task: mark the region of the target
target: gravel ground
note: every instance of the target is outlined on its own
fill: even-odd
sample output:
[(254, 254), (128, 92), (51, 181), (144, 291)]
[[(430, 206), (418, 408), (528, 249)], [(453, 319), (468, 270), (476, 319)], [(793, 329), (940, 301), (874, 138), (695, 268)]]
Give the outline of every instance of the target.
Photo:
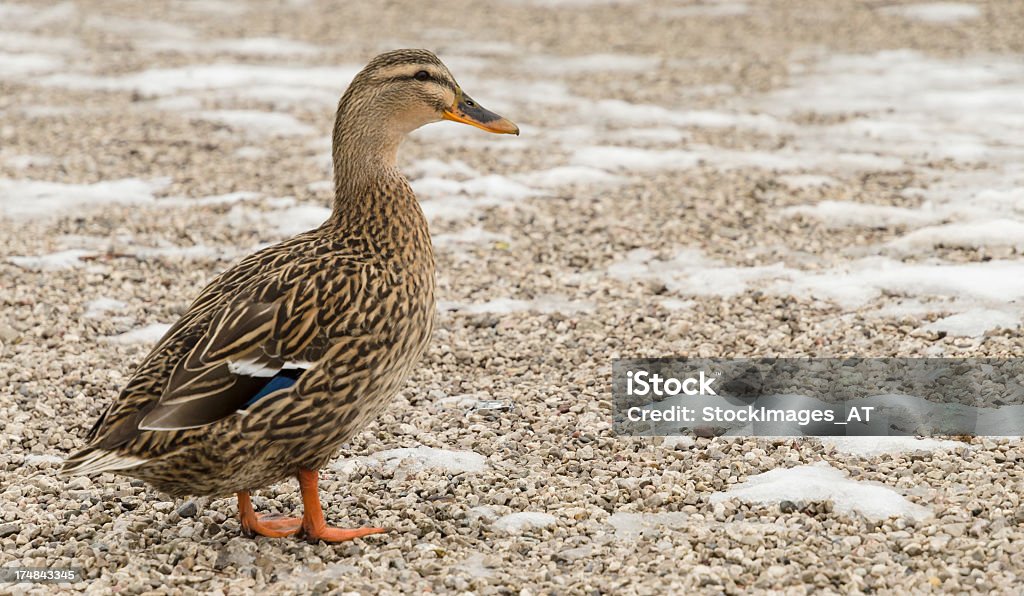
[[(1020, 211), (978, 198), (1021, 182), (1021, 114), (1024, 11), (1016, 0), (917, 8), (876, 1), (676, 2), (579, 1), (382, 3), (176, 1), (142, 3), (77, 0), (60, 4), (0, 3), (0, 303), (0, 566), (81, 567), (85, 580), (59, 586), (64, 592), (239, 593), (664, 593), (764, 591), (1017, 592), (1024, 569), (1024, 450), (1019, 439), (962, 439), (884, 450), (814, 439), (632, 439), (611, 433), (610, 362), (620, 356), (1019, 356), (1021, 228), (953, 228), (986, 208), (987, 220), (1022, 226)], [(377, 52), (397, 47), (429, 47), (445, 59), (470, 95), (523, 126), (520, 139), (498, 138), (445, 122), (414, 134), (400, 155), (430, 217), (438, 254), (440, 321), (431, 349), (394, 406), (341, 453), (320, 485), (328, 519), (338, 525), (384, 525), (390, 533), (340, 545), (240, 537), (234, 499), (174, 501), (122, 476), (59, 479), (55, 472), (159, 335), (205, 283), (243, 254), (319, 222), (330, 202), (328, 135), (335, 101), (353, 71)], [(881, 487), (904, 508), (889, 515), (848, 509), (837, 499), (813, 497), (750, 501), (728, 491), (772, 470), (825, 464), (857, 486)], [(294, 483), (262, 489), (254, 498), (258, 510), (291, 513), (301, 506)], [(54, 586), (5, 584), (2, 592), (49, 594)], [(480, 400), (508, 400), (513, 410), (470, 410)], [(829, 200), (855, 205), (856, 211), (815, 211)], [(994, 88), (975, 105), (956, 92)]]

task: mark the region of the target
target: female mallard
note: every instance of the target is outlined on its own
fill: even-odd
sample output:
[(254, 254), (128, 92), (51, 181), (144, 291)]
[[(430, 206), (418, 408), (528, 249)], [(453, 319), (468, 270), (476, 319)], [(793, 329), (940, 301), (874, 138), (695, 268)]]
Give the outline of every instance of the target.
[[(274, 537), (301, 533), (308, 539), (338, 542), (384, 531), (379, 528), (340, 529), (326, 526), (317, 490), (318, 471), (340, 447), (391, 400), (425, 350), (434, 324), (434, 260), (427, 222), (408, 183), (396, 166), (397, 147), (408, 133), (423, 125), (444, 119), (470, 124), (491, 132), (519, 134), (516, 125), (480, 106), (463, 93), (444, 64), (428, 50), (397, 50), (375, 57), (353, 80), (339, 102), (333, 136), (335, 197), (332, 215), (321, 227), (252, 254), (214, 280), (146, 357), (114, 403), (107, 408), (89, 433), (90, 445), (67, 460), (63, 470), (67, 475), (114, 471), (139, 478), (174, 496), (237, 494), (242, 527), (246, 532)], [(304, 508), (303, 518), (267, 518), (254, 514), (249, 491), (278, 482), (292, 475), (298, 476)]]

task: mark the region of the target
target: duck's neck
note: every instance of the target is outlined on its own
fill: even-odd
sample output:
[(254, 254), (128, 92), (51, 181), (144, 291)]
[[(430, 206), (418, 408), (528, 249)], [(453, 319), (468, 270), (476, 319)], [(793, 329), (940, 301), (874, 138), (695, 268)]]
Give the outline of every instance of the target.
[(366, 115), (356, 118), (343, 106), (339, 108), (332, 141), (332, 152), (335, 194), (334, 203), (334, 218), (343, 217), (364, 211), (379, 210), (387, 206), (377, 204), (382, 186), (390, 186), (404, 180), (396, 165), (397, 149), (404, 135), (381, 125), (380, 121)]

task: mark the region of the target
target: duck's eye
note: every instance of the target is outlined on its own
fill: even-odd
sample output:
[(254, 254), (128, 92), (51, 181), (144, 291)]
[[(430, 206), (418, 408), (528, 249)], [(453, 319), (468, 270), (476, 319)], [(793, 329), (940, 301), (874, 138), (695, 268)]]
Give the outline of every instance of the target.
[(413, 77), (418, 81), (426, 81), (430, 79), (431, 75), (426, 71), (418, 71)]

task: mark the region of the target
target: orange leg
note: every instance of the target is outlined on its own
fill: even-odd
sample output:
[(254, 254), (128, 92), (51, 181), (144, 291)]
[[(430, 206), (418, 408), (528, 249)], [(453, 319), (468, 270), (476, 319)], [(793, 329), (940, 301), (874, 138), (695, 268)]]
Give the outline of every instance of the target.
[(280, 517), (258, 516), (254, 511), (248, 491), (239, 491), (237, 496), (242, 529), (248, 535), (253, 536), (258, 535), (277, 538), (289, 536), (297, 534), (302, 526), (302, 519), (291, 517)]
[(318, 490), (318, 470), (300, 469), (297, 475), (304, 507), (304, 513), (302, 521), (302, 535), (310, 541), (341, 542), (373, 534), (384, 533), (386, 529), (373, 527), (366, 527), (354, 529), (344, 529), (331, 527), (326, 524), (320, 502)]

